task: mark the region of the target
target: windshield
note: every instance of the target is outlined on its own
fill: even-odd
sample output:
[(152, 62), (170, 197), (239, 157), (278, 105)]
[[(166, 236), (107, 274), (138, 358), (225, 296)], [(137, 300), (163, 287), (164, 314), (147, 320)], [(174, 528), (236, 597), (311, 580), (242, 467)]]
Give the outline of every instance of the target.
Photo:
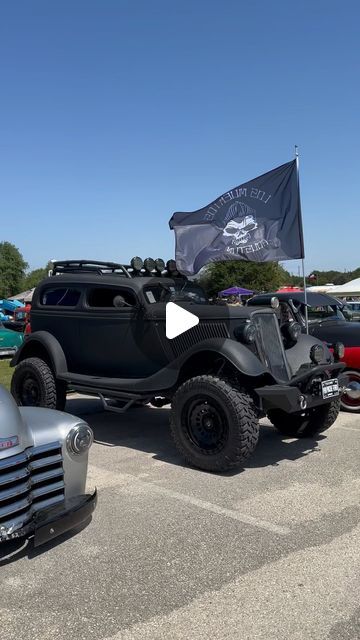
[(190, 302), (196, 304), (208, 304), (209, 302), (204, 291), (199, 285), (186, 281), (180, 281), (169, 284), (159, 284), (146, 287), (144, 291), (147, 300), (150, 304), (159, 303), (166, 303), (170, 301), (181, 301)]
[(346, 309), (352, 311), (360, 311), (360, 303), (353, 303), (349, 302), (344, 305), (345, 310)]
[[(308, 318), (309, 324), (312, 324), (324, 321), (329, 319), (336, 320), (345, 320), (345, 318), (339, 307), (335, 305), (332, 306), (328, 305), (323, 305), (321, 306), (314, 306), (308, 307)], [(301, 310), (304, 317), (304, 307), (303, 304)]]

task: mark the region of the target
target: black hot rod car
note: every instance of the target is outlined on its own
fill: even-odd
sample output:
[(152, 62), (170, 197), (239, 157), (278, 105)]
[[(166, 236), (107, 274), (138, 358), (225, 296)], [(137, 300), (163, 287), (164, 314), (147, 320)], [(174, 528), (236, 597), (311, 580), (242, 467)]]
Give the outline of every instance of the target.
[[(311, 436), (330, 427), (338, 415), (342, 382), (339, 378), (344, 366), (317, 337), (302, 335), (299, 323), (290, 322), (279, 328), (276, 312), (271, 308), (222, 306), (210, 303), (201, 287), (180, 276), (173, 261), (155, 260), (134, 258), (130, 265), (82, 260), (55, 262), (52, 275), (41, 282), (34, 292), (31, 313), (31, 333), (12, 361), (15, 370), (12, 380), (12, 393), (19, 404), (63, 408), (68, 386), (82, 393), (98, 395), (106, 408), (122, 412), (135, 404), (150, 402), (157, 406), (171, 402), (171, 432), (177, 448), (190, 463), (202, 469), (220, 471), (239, 465), (252, 453), (258, 440), (260, 415), (267, 415), (280, 432), (293, 436)], [(166, 338), (166, 308), (169, 301), (199, 317), (199, 324), (171, 339)]]

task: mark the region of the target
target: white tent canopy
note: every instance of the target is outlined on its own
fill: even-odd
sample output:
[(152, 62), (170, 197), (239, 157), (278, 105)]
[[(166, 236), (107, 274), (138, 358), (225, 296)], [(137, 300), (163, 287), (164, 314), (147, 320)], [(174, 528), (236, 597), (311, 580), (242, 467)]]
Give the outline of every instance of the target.
[(341, 297), (345, 297), (360, 296), (360, 278), (357, 278), (343, 285), (338, 285), (340, 286), (335, 285), (328, 289), (327, 293), (334, 296)]
[(17, 300), (21, 302), (31, 302), (34, 290), (34, 288), (29, 290), (28, 290), (18, 294), (7, 299), (12, 300)]

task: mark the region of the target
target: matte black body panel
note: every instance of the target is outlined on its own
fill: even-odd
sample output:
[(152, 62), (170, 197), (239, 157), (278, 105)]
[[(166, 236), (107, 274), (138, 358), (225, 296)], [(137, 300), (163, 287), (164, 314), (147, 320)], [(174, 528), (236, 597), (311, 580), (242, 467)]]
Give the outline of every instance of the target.
[(57, 374), (61, 372), (67, 372), (67, 362), (62, 348), (59, 342), (52, 334), (47, 331), (39, 331), (28, 335), (20, 348), (17, 352), (10, 363), (13, 368), (22, 360), (28, 356), (32, 349), (39, 345), (44, 348), (45, 348), (51, 360), (54, 370)]
[(181, 369), (194, 355), (212, 351), (215, 356), (219, 354), (229, 362), (241, 373), (250, 377), (259, 377), (267, 373), (270, 374), (258, 358), (246, 346), (232, 340), (213, 339), (195, 346), (184, 354), (174, 360), (166, 366), (147, 378), (116, 378), (93, 376), (88, 376), (71, 373), (59, 374), (59, 378), (67, 380), (74, 385), (83, 385), (100, 389), (104, 389), (144, 395), (157, 392), (165, 392), (175, 386), (181, 373)]

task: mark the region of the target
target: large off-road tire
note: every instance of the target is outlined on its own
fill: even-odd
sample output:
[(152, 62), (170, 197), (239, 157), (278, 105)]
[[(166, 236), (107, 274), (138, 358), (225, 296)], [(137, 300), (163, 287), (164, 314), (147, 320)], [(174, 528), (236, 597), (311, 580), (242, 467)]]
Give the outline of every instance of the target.
[(337, 419), (340, 409), (340, 399), (338, 398), (331, 402), (309, 410), (299, 414), (289, 414), (281, 410), (273, 410), (268, 413), (268, 417), (277, 430), (284, 435), (291, 437), (312, 437), (328, 429)]
[(52, 371), (46, 362), (39, 358), (35, 357), (31, 357), (20, 362), (17, 366), (14, 372), (11, 383), (11, 392), (18, 405), (23, 406), (33, 406), (63, 410), (66, 400), (66, 385), (60, 381), (56, 381)]
[(229, 382), (210, 375), (201, 375), (188, 380), (179, 387), (172, 400), (170, 423), (172, 436), (176, 446), (180, 453), (191, 465), (207, 471), (224, 471), (241, 465), (245, 459), (249, 457), (255, 448), (258, 440), (259, 432), (259, 423), (251, 397), (244, 391), (240, 391), (232, 387)]
[(360, 371), (356, 370), (348, 370), (344, 372), (347, 377), (347, 391), (345, 391), (341, 397), (341, 408), (349, 412), (356, 413), (360, 413)]

